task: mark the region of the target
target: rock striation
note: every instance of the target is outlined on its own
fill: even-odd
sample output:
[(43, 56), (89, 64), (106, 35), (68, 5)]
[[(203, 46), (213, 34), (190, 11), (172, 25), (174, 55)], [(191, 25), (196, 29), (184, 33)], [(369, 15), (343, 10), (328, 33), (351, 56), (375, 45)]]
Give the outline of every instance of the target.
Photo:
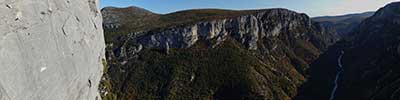
[(98, 89), (99, 82), (102, 75), (105, 43), (104, 42), (102, 26), (102, 17), (99, 9), (97, 0), (2, 0), (0, 3), (0, 51), (0, 100), (100, 100)]
[[(284, 9), (272, 9), (268, 10), (262, 11), (256, 14), (247, 15), (229, 19), (223, 19), (201, 22), (192, 25), (188, 25), (169, 28), (164, 30), (158, 30), (142, 32), (132, 32), (129, 36), (138, 43), (148, 48), (155, 48), (164, 49), (168, 47), (171, 48), (186, 48), (190, 47), (198, 41), (200, 40), (204, 40), (209, 42), (211, 46), (215, 46), (219, 44), (228, 37), (234, 38), (250, 50), (257, 50), (261, 48), (257, 44), (263, 39), (269, 39), (278, 38), (283, 36), (287, 36), (292, 39), (301, 39), (312, 42), (314, 44), (320, 49), (325, 49), (338, 40), (338, 36), (334, 33), (327, 31), (321, 26), (312, 22), (307, 15), (294, 12)], [(216, 42), (211, 43), (212, 40), (216, 40)]]

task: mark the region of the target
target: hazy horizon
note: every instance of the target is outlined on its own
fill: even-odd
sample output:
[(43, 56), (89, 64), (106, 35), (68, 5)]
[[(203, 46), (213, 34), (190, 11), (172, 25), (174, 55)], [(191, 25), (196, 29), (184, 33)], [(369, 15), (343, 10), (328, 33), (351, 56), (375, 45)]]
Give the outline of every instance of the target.
[(367, 12), (371, 11), (375, 11), (380, 8), (389, 3), (397, 1), (400, 1), (400, 0), (317, 0), (319, 1), (313, 0), (245, 0), (247, 1), (241, 0), (187, 0), (183, 1), (179, 0), (101, 0), (101, 8), (109, 6), (118, 7), (123, 7), (134, 6), (143, 8), (151, 11), (157, 13), (164, 14), (182, 10), (193, 9), (203, 9), (207, 8), (226, 9), (238, 10), (255, 9), (278, 8), (284, 8), (292, 10), (301, 13), (305, 13), (311, 17), (322, 16), (328, 16), (343, 15), (347, 14)]

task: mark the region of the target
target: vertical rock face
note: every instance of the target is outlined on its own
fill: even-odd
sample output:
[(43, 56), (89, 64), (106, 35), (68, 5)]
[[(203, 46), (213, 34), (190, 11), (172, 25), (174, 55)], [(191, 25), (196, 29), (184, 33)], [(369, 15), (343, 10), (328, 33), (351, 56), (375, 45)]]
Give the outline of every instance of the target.
[[(274, 9), (250, 15), (241, 16), (237, 18), (216, 20), (210, 21), (200, 22), (193, 25), (189, 25), (181, 27), (176, 27), (159, 31), (160, 30), (145, 32), (138, 32), (130, 35), (134, 36), (138, 43), (150, 48), (165, 48), (167, 44), (172, 48), (188, 48), (200, 40), (212, 41), (213, 39), (217, 39), (217, 42), (212, 45), (217, 45), (227, 37), (231, 37), (242, 43), (247, 48), (251, 50), (255, 50), (259, 49), (258, 44), (259, 40), (265, 39), (271, 39), (286, 36), (290, 39), (303, 39), (312, 43), (319, 49), (325, 49), (338, 40), (338, 36), (334, 33), (330, 33), (324, 29), (324, 27), (317, 24), (313, 24), (307, 15), (294, 12), (284, 9)], [(146, 35), (141, 36), (142, 34)]]
[(0, 0), (0, 84), (0, 100), (95, 100), (98, 96), (98, 86), (103, 69), (102, 60), (104, 57), (104, 41), (102, 28), (101, 24), (102, 18), (98, 8), (98, 0)]

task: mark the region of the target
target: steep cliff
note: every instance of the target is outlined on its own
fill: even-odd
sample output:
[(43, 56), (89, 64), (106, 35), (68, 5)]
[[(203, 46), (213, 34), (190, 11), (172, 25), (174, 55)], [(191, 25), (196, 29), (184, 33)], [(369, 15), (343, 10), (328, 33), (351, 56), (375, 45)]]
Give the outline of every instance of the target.
[[(399, 74), (400, 70), (398, 67), (400, 64), (400, 58), (398, 50), (398, 47), (400, 43), (400, 31), (398, 27), (400, 27), (400, 2), (394, 2), (378, 10), (377, 13), (360, 24), (359, 28), (353, 33), (351, 38), (347, 39), (348, 43), (348, 47), (345, 49), (348, 54), (344, 56), (345, 71), (343, 78), (343, 82), (342, 82), (338, 92), (338, 99), (364, 99), (387, 100), (396, 100), (400, 99), (400, 93), (399, 91), (400, 87), (399, 82), (400, 76)], [(354, 95), (347, 95), (350, 91)]]
[[(399, 32), (400, 20), (400, 2), (394, 2), (380, 9), (372, 16), (366, 19), (358, 25), (348, 37), (333, 46), (314, 63), (311, 66), (311, 77), (309, 82), (305, 84), (303, 94), (298, 97), (302, 100), (308, 100), (312, 99), (321, 100), (330, 98), (330, 96), (336, 100), (400, 100), (400, 93), (399, 91), (400, 87), (399, 82), (400, 77), (399, 72), (400, 59), (399, 52), (400, 36)], [(334, 82), (337, 71), (342, 71), (341, 75), (339, 75), (337, 92), (333, 95), (330, 95), (334, 87)], [(342, 59), (343, 70), (337, 68), (338, 64), (338, 59), (341, 53), (339, 52), (344, 52)]]
[[(103, 90), (106, 99), (223, 99), (290, 99), (296, 95), (297, 89), (302, 83), (306, 74), (309, 64), (315, 60), (319, 55), (323, 51), (329, 46), (337, 41), (337, 35), (333, 32), (328, 31), (323, 27), (311, 21), (307, 15), (298, 13), (284, 9), (272, 9), (241, 11), (210, 9), (202, 10), (189, 10), (163, 15), (157, 15), (157, 19), (150, 19), (153, 21), (145, 24), (151, 25), (145, 28), (128, 25), (122, 23), (120, 27), (106, 29), (106, 34), (114, 34), (107, 38), (108, 44), (107, 55), (109, 64), (106, 75), (103, 81), (104, 85)], [(160, 25), (151, 26), (156, 22)], [(106, 8), (101, 11), (107, 11)]]
[[(197, 24), (191, 25), (179, 26), (167, 29), (142, 32), (135, 32), (131, 34), (139, 45), (140, 44), (144, 45), (144, 47), (155, 48), (185, 48), (189, 47), (194, 44), (199, 40), (204, 40), (210, 42), (214, 39), (218, 40), (214, 43), (210, 44), (214, 46), (217, 45), (227, 37), (231, 37), (235, 39), (244, 45), (247, 49), (254, 50), (263, 49), (263, 47), (258, 47), (257, 42), (264, 38), (272, 39), (273, 38), (278, 38), (283, 33), (287, 33), (284, 35), (291, 35), (287, 38), (296, 39), (300, 39), (315, 45), (319, 49), (323, 49), (327, 48), (327, 45), (330, 45), (336, 41), (334, 34), (326, 33), (320, 30), (316, 31), (316, 29), (322, 29), (321, 27), (311, 25), (313, 24), (306, 15), (299, 14), (283, 9), (271, 9), (273, 10), (260, 11), (259, 13), (241, 16), (236, 18), (215, 20), (196, 23)], [(261, 51), (266, 51), (265, 49)]]
[(102, 99), (99, 97), (98, 86), (102, 73), (105, 48), (102, 26), (102, 17), (99, 9), (97, 0), (0, 0), (0, 7), (0, 74), (0, 100), (91, 100)]

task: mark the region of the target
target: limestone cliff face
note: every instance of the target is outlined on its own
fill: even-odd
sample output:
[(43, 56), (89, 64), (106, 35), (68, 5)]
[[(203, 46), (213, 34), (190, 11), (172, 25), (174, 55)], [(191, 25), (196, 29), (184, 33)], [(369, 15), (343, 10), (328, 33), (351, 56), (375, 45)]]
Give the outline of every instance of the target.
[[(338, 36), (334, 33), (327, 31), (323, 27), (313, 23), (307, 15), (298, 13), (284, 9), (273, 9), (262, 11), (256, 14), (241, 16), (237, 18), (223, 19), (200, 22), (193, 25), (190, 25), (174, 27), (163, 30), (150, 31), (144, 32), (137, 32), (131, 33), (129, 37), (133, 37), (134, 40), (145, 47), (166, 49), (171, 48), (186, 48), (190, 47), (198, 41), (201, 40), (209, 41), (212, 46), (214, 47), (223, 41), (228, 37), (232, 37), (244, 45), (247, 49), (252, 50), (266, 49), (262, 47), (259, 47), (261, 40), (265, 39), (272, 40), (285, 40), (285, 38), (289, 40), (299, 39), (304, 40), (313, 44), (319, 49), (325, 49), (338, 40)], [(216, 42), (211, 43), (214, 39)]]
[(97, 0), (2, 0), (0, 3), (0, 80), (0, 100), (92, 100), (101, 99), (98, 95), (98, 86), (102, 73), (103, 68), (102, 61), (104, 57), (104, 42), (102, 26), (102, 19)]

